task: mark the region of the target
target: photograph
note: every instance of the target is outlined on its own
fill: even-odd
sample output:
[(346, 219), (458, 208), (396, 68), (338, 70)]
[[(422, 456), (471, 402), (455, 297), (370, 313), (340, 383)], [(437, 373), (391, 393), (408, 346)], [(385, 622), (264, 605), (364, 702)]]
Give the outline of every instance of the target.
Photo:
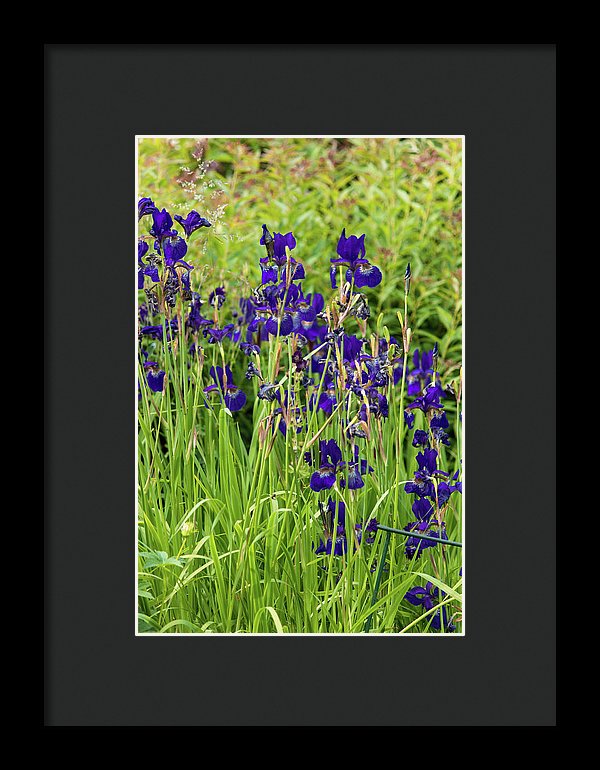
[(132, 204), (137, 274), (131, 309), (135, 330), (131, 354), (132, 429), (136, 438), (132, 467), (138, 506), (132, 517), (131, 563), (136, 577), (130, 588), (135, 635), (298, 635), (465, 636), (465, 534), (468, 518), (465, 483), (464, 203), (465, 136), (189, 136), (137, 135), (132, 155), (137, 200)]

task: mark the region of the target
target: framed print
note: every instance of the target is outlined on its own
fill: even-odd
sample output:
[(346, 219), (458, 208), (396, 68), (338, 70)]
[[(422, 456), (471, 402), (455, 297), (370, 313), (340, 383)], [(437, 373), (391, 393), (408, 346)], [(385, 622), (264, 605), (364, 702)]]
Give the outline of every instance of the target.
[(118, 45), (44, 45), (45, 130), (45, 522), (44, 526), (45, 726), (554, 726), (556, 722), (555, 599), (554, 391), (556, 130), (556, 45)]

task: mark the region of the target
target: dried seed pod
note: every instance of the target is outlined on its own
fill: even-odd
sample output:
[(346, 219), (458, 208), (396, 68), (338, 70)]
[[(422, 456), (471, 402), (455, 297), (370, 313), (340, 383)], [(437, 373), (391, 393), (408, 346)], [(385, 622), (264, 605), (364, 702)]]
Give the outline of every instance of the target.
[(151, 315), (156, 315), (159, 311), (159, 304), (155, 289), (154, 287), (145, 289), (145, 292), (147, 299), (148, 310)]

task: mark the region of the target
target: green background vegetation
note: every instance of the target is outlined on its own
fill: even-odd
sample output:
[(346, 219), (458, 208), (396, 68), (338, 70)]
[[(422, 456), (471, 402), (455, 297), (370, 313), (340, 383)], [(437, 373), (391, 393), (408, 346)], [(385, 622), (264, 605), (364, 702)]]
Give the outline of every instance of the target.
[(298, 244), (292, 255), (306, 267), (305, 291), (330, 292), (329, 265), (343, 227), (348, 235), (366, 233), (367, 258), (381, 269), (384, 279), (375, 292), (370, 292), (372, 317), (384, 312), (383, 321), (394, 335), (399, 332), (396, 310), (402, 307), (405, 264), (410, 261), (413, 275), (411, 305), (416, 347), (440, 345), (440, 354), (451, 366), (461, 358), (462, 236), (462, 139), (300, 138), (256, 139), (158, 139), (139, 140), (139, 196), (150, 196), (158, 207), (184, 215), (193, 208), (215, 224), (201, 239), (195, 234), (189, 256), (193, 264), (207, 263), (211, 269), (192, 272), (192, 285), (210, 280), (216, 285), (225, 285), (234, 295), (261, 282), (258, 261), (264, 254), (259, 242), (263, 222), (274, 232), (293, 232)]

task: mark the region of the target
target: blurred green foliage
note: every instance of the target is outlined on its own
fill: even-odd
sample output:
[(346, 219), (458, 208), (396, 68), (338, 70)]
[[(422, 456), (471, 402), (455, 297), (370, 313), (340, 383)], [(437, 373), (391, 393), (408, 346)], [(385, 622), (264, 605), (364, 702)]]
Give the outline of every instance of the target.
[(327, 299), (330, 290), (329, 267), (343, 227), (348, 235), (366, 233), (367, 258), (381, 269), (384, 281), (375, 289), (368, 289), (373, 325), (379, 314), (392, 335), (400, 335), (396, 311), (403, 308), (404, 274), (406, 263), (411, 261), (412, 279), (408, 321), (414, 332), (411, 348), (440, 346), (441, 369), (449, 379), (460, 366), (462, 351), (462, 138), (250, 138), (140, 138), (138, 159), (139, 195), (152, 197), (157, 206), (184, 215), (193, 208), (213, 222), (213, 227), (193, 237), (187, 258), (196, 268), (191, 275), (194, 289), (207, 293), (218, 285), (225, 285), (232, 295), (248, 292), (260, 282), (259, 258), (265, 254), (259, 242), (263, 222), (275, 233), (293, 231), (298, 244), (292, 255), (306, 266), (305, 292), (321, 291)]

